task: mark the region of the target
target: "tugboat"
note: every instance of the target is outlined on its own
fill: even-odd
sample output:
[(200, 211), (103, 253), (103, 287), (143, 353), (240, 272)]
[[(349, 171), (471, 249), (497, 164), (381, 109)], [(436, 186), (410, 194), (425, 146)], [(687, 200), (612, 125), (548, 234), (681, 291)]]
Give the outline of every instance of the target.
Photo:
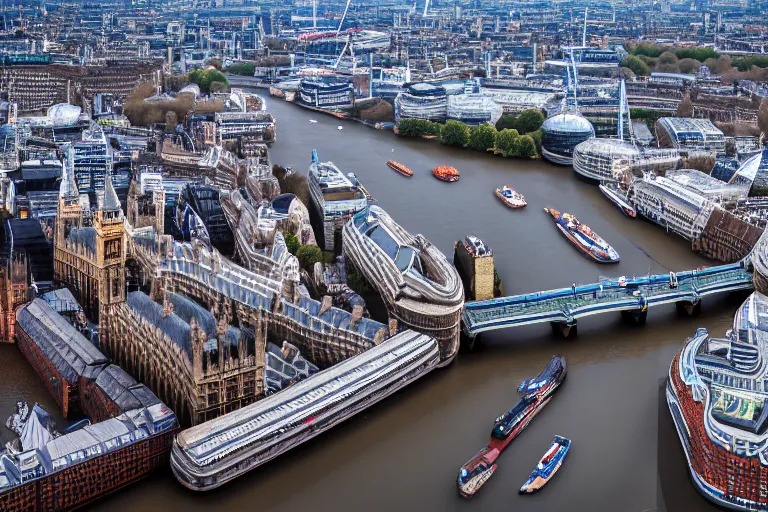
[(475, 456), (461, 467), (458, 477), (458, 486), (460, 495), (465, 498), (471, 498), (492, 475), (497, 467), (496, 461), (501, 452), (524, 430), (533, 418), (549, 401), (553, 392), (557, 389), (566, 377), (567, 367), (565, 359), (560, 356), (554, 356), (542, 372), (535, 377), (524, 381), (518, 390), (523, 395), (518, 403), (511, 409), (497, 419), (494, 425), (488, 446), (479, 451)]
[(528, 479), (520, 489), (518, 494), (530, 494), (539, 490), (548, 483), (552, 476), (557, 472), (569, 450), (571, 444), (571, 440), (560, 436), (555, 436), (552, 445), (542, 458), (533, 471)]
[(634, 207), (627, 201), (626, 197), (623, 197), (617, 189), (601, 183), (599, 186), (600, 191), (621, 210), (624, 215), (631, 218), (636, 218), (637, 213)]
[(432, 169), (432, 171), (434, 176), (442, 181), (451, 182), (455, 182), (459, 180), (460, 176), (459, 171), (453, 167), (447, 166), (439, 166)]
[(399, 163), (392, 160), (388, 160), (387, 165), (392, 169), (404, 176), (409, 177), (413, 176), (413, 172), (409, 168), (404, 165)]
[(520, 194), (506, 185), (505, 185), (500, 189), (496, 188), (495, 192), (497, 197), (507, 206), (513, 209), (517, 209), (525, 207), (527, 203), (524, 195)]
[(544, 207), (544, 211), (552, 217), (556, 225), (563, 235), (569, 240), (587, 257), (595, 261), (603, 263), (618, 263), (620, 258), (618, 253), (606, 242), (586, 225), (581, 223), (577, 218), (570, 214), (566, 213), (562, 213), (554, 209)]

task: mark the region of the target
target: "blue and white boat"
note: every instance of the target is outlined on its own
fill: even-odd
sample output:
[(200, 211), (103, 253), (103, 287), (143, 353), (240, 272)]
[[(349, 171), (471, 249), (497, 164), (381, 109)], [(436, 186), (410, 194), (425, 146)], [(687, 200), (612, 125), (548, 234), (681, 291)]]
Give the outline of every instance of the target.
[(571, 440), (560, 436), (555, 436), (551, 447), (542, 458), (528, 479), (518, 492), (521, 494), (529, 494), (540, 490), (551, 478), (558, 470), (569, 450), (571, 444)]
[(617, 263), (620, 259), (619, 255), (611, 246), (589, 227), (582, 223), (574, 216), (568, 213), (563, 213), (551, 208), (544, 208), (544, 211), (552, 217), (557, 227), (566, 238), (570, 241), (587, 257), (595, 261), (603, 263)]

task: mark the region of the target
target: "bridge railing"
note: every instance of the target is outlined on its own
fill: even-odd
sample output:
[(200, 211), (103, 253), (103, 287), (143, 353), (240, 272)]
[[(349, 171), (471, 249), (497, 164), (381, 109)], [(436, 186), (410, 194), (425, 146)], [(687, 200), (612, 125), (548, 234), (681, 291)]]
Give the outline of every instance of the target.
[(590, 306), (604, 305), (605, 310), (627, 309), (639, 309), (643, 312), (648, 305), (682, 301), (694, 303), (703, 295), (741, 288), (751, 288), (751, 274), (747, 271), (743, 262), (677, 273), (650, 275), (637, 278), (619, 280), (604, 279), (597, 283), (515, 296), (466, 303), (462, 318), (465, 331), (471, 334), (488, 329), (523, 323), (543, 322), (554, 316), (566, 318), (599, 312), (594, 310), (580, 311)]

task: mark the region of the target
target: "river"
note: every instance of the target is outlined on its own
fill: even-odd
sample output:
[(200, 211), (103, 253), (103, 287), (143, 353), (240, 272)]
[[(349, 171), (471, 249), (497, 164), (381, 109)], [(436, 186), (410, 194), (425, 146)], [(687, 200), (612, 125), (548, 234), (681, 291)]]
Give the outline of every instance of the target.
[[(577, 339), (558, 339), (546, 324), (484, 333), (481, 347), (472, 353), (461, 352), (456, 361), (341, 425), (216, 491), (200, 494), (185, 490), (166, 470), (94, 504), (92, 510), (169, 510), (350, 511), (471, 510), (582, 511), (713, 510), (693, 489), (687, 477), (683, 456), (660, 389), (672, 358), (698, 326), (716, 335), (724, 334), (744, 295), (705, 299), (699, 318), (678, 318), (674, 306), (651, 309), (646, 327), (626, 326), (617, 313), (580, 319)], [(570, 167), (559, 167), (541, 161), (515, 160), (445, 147), (435, 142), (405, 139), (349, 121), (341, 121), (270, 98), (267, 106), (277, 119), (278, 139), (271, 152), (273, 162), (305, 172), (315, 147), (322, 161), (333, 160), (344, 172), (354, 172), (383, 208), (412, 233), (422, 233), (449, 256), (455, 241), (473, 232), (494, 249), (496, 264), (508, 295), (594, 282), (601, 275), (617, 276), (685, 270), (708, 263), (692, 252), (687, 242), (646, 221), (625, 218), (594, 186), (576, 179)], [(570, 374), (550, 403), (500, 457), (498, 471), (471, 502), (459, 498), (455, 484), (459, 467), (487, 443), (494, 418), (513, 405), (520, 381), (537, 373), (555, 353), (566, 356)], [(12, 413), (15, 400), (41, 401), (52, 411), (52, 403), (40, 381), (11, 346), (0, 346), (0, 420)], [(602, 266), (581, 257), (559, 233), (542, 208), (548, 206), (575, 214), (613, 245), (622, 257), (618, 265)], [(536, 496), (518, 496), (517, 491), (557, 434), (571, 438), (574, 444), (558, 475)], [(494, 195), (494, 188), (506, 183), (526, 195), (529, 206), (522, 211), (509, 211)], [(457, 184), (445, 184), (431, 176), (430, 169), (440, 163), (457, 167), (463, 176)], [(387, 159), (399, 160), (415, 171), (410, 180), (385, 167)]]

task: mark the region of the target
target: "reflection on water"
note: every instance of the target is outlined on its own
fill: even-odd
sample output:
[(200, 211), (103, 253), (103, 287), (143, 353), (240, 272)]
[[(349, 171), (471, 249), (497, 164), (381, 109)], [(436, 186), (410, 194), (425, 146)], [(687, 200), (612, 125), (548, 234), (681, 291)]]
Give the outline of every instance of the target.
[[(625, 511), (665, 510), (659, 495), (658, 451), (660, 435), (671, 451), (680, 447), (673, 430), (659, 428), (661, 414), (669, 414), (658, 402), (658, 386), (682, 341), (702, 325), (720, 336), (728, 327), (741, 298), (706, 298), (699, 319), (677, 318), (674, 306), (651, 309), (646, 327), (625, 326), (617, 313), (581, 319), (578, 338), (566, 341), (553, 336), (547, 324), (485, 333), (480, 351), (460, 354), (454, 365), (430, 376), (288, 454), (211, 493), (195, 494), (177, 484), (168, 471), (96, 503), (93, 509), (170, 510), (300, 510), (500, 510), (550, 511), (555, 510)], [(571, 169), (536, 161), (512, 160), (417, 140), (408, 140), (345, 121), (343, 131), (336, 130), (339, 121), (270, 99), (267, 105), (278, 120), (280, 134), (271, 154), (273, 162), (306, 172), (312, 148), (317, 148), (321, 161), (332, 160), (345, 172), (353, 172), (397, 222), (413, 233), (422, 233), (442, 250), (452, 255), (453, 242), (472, 232), (491, 246), (507, 293), (513, 294), (593, 282), (602, 274), (616, 276), (689, 269), (706, 263), (682, 240), (643, 220), (627, 219), (595, 187), (574, 178)], [(569, 376), (553, 400), (499, 459), (499, 470), (470, 503), (459, 498), (455, 482), (459, 467), (487, 442), (494, 419), (516, 402), (516, 390), (521, 381), (536, 374), (556, 352), (568, 358)], [(605, 238), (622, 255), (620, 264), (604, 267), (585, 259), (563, 239), (541, 209), (547, 206), (572, 213)], [(516, 492), (557, 433), (574, 441), (564, 466), (540, 494), (520, 497)], [(11, 377), (3, 371), (0, 376), (0, 412), (7, 417), (19, 393), (38, 396), (45, 390), (35, 379)], [(506, 183), (527, 197), (528, 208), (509, 211), (494, 195), (494, 189)], [(429, 170), (439, 164), (455, 166), (463, 175), (455, 185), (439, 182)], [(403, 177), (385, 166), (393, 158), (414, 170), (412, 179)], [(689, 485), (684, 470), (672, 468), (675, 487)], [(9, 358), (16, 368), (20, 356)], [(8, 350), (2, 350), (3, 369)]]

